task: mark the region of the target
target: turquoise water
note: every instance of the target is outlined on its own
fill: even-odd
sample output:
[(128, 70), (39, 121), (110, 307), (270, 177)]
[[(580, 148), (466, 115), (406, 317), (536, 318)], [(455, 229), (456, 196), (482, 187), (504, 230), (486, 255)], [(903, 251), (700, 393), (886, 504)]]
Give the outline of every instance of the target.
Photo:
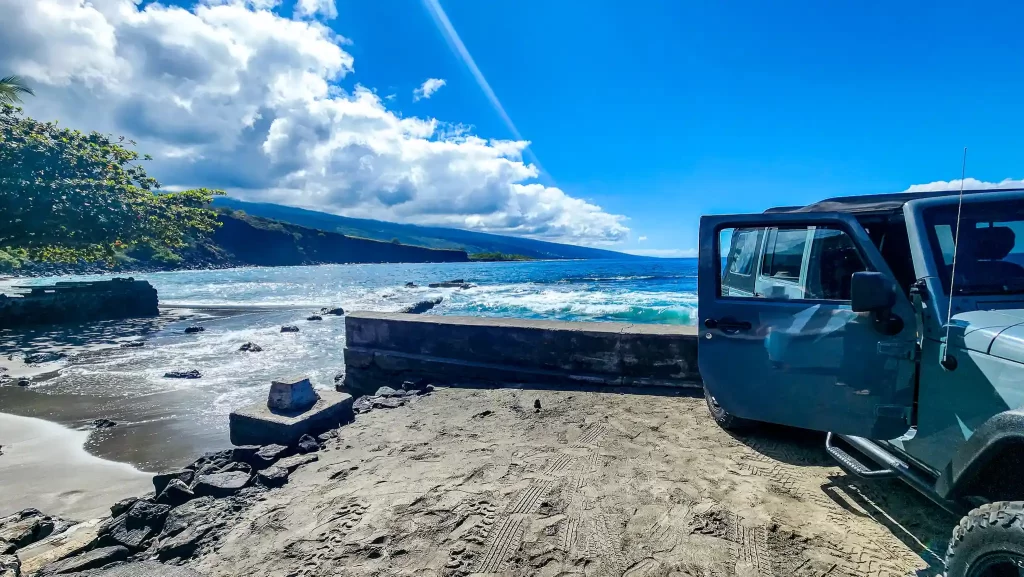
[[(77, 427), (97, 418), (110, 418), (123, 425), (91, 436), (88, 447), (95, 454), (154, 470), (182, 464), (200, 452), (227, 445), (227, 414), (234, 409), (264, 398), (271, 378), (297, 374), (307, 375), (317, 387), (333, 387), (335, 376), (344, 369), (344, 317), (325, 317), (323, 321), (304, 320), (322, 306), (339, 306), (351, 310), (396, 311), (417, 301), (442, 297), (444, 302), (427, 314), (492, 316), (590, 321), (692, 324), (696, 309), (696, 260), (674, 260), (565, 261), (445, 264), (339, 265), (170, 272), (133, 275), (150, 281), (157, 288), (161, 304), (176, 306), (159, 320), (97, 322), (85, 327), (14, 332), (0, 330), (0, 359), (71, 342), (100, 349), (77, 353), (53, 365), (54, 372), (26, 387), (0, 387), (0, 408), (6, 412), (46, 418)], [(204, 375), (198, 380), (164, 379), (165, 371), (196, 369)], [(475, 285), (471, 288), (428, 288), (426, 284), (456, 279)], [(81, 276), (6, 282), (20, 285), (103, 277)], [(238, 347), (249, 340), (263, 347), (263, 353), (239, 353)], [(143, 348), (120, 349), (119, 341), (145, 339)], [(200, 324), (207, 330), (195, 335), (182, 334), (189, 324)], [(280, 333), (283, 324), (298, 325), (299, 333)]]
[[(420, 300), (441, 296), (446, 300), (431, 314), (455, 314), (590, 321), (609, 321), (690, 324), (696, 304), (696, 260), (680, 260), (572, 261), (514, 262), (502, 263), (335, 265), (307, 267), (263, 268), (163, 273), (138, 276), (150, 280), (158, 289), (162, 303), (184, 305), (239, 305), (312, 306), (337, 305), (349, 309), (391, 311)], [(429, 289), (426, 284), (460, 278), (476, 286), (470, 289)], [(406, 288), (407, 281), (418, 284), (418, 288)]]

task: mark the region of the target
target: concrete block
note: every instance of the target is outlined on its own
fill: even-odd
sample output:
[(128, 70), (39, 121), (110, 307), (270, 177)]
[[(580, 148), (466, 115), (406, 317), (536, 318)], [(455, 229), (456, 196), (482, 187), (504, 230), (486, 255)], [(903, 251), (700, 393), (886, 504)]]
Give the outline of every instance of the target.
[(310, 381), (305, 377), (300, 376), (276, 380), (272, 382), (267, 404), (268, 408), (280, 411), (303, 411), (313, 406), (319, 398)]
[(319, 398), (313, 406), (303, 411), (283, 411), (269, 408), (265, 403), (259, 403), (231, 412), (229, 419), (229, 425), (231, 442), (236, 445), (254, 445), (277, 444), (291, 446), (295, 444), (303, 434), (317, 435), (352, 420), (353, 397), (348, 394), (325, 390), (319, 392)]

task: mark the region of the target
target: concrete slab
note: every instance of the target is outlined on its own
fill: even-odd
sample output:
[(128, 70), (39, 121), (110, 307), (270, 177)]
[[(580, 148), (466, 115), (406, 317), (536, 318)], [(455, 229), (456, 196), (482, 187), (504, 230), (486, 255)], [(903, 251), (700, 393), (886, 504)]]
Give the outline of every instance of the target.
[(317, 435), (352, 420), (352, 395), (326, 390), (318, 390), (319, 399), (310, 409), (303, 411), (282, 411), (269, 408), (264, 401), (232, 412), (229, 418), (229, 425), (231, 442), (236, 445), (261, 445), (274, 443), (289, 446), (295, 444), (303, 434)]

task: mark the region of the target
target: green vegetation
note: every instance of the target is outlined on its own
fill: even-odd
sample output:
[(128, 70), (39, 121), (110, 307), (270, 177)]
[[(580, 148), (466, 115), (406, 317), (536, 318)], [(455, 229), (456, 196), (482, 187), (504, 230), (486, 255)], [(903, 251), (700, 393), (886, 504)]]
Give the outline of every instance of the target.
[(472, 261), (525, 261), (536, 260), (533, 258), (528, 256), (516, 254), (507, 254), (499, 252), (484, 252), (480, 253), (470, 254), (468, 258)]
[[(164, 259), (173, 259), (172, 249), (184, 247), (192, 237), (210, 235), (217, 225), (216, 214), (207, 207), (219, 191), (197, 189), (171, 193), (159, 193), (160, 184), (136, 163), (141, 157), (134, 149), (135, 142), (94, 132), (86, 134), (22, 116), (22, 110), (0, 102), (0, 249), (11, 259), (28, 259), (52, 262), (113, 261), (117, 255), (135, 246), (149, 246)], [(12, 89), (14, 98), (25, 90)]]
[(0, 104), (6, 104), (13, 105), (21, 102), (21, 94), (34, 95), (33, 91), (20, 77), (13, 75), (0, 78)]

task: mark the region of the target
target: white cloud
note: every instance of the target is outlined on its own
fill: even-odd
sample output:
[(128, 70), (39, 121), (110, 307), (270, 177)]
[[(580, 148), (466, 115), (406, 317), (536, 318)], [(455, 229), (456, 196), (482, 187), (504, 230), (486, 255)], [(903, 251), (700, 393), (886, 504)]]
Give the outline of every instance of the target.
[(276, 13), (277, 0), (205, 0), (189, 9), (127, 0), (0, 0), (5, 32), (0, 37), (0, 70), (24, 76), (38, 94), (25, 103), (28, 114), (40, 119), (59, 119), (66, 126), (130, 136), (139, 142), (139, 150), (157, 157), (148, 170), (170, 186), (218, 186), (241, 198), (270, 201), (353, 216), (472, 229), (587, 244), (608, 244), (628, 237), (623, 218), (537, 181), (538, 167), (522, 161), (527, 142), (483, 139), (459, 124), (395, 114), (372, 90), (359, 86), (346, 92), (336, 84), (354, 71), (354, 58), (343, 48), (347, 42), (316, 18), (330, 17), (333, 3), (305, 1), (293, 20)]
[(639, 243), (640, 242), (643, 242), (648, 240), (648, 237), (646, 236), (641, 236), (637, 239)]
[(623, 250), (622, 252), (639, 256), (644, 256), (664, 258), (695, 258), (699, 255), (697, 249), (692, 248), (688, 249), (639, 249)]
[[(337, 9), (335, 4), (335, 0), (297, 0), (295, 7), (296, 16), (305, 18), (321, 16), (326, 19), (332, 19), (337, 17)], [(271, 1), (276, 3), (278, 0), (260, 0), (263, 1)]]
[(422, 99), (428, 99), (442, 87), (446, 85), (446, 80), (435, 78), (429, 78), (419, 87), (413, 91), (413, 100), (418, 101)]
[[(982, 181), (972, 178), (965, 178), (963, 181), (963, 189), (968, 190), (1006, 188), (1024, 188), (1024, 180), (1014, 179), (1005, 179), (999, 182), (990, 182)], [(959, 190), (961, 185), (961, 179), (956, 179), (951, 181), (936, 181), (929, 183), (912, 185), (903, 192), (923, 192), (936, 191)]]

